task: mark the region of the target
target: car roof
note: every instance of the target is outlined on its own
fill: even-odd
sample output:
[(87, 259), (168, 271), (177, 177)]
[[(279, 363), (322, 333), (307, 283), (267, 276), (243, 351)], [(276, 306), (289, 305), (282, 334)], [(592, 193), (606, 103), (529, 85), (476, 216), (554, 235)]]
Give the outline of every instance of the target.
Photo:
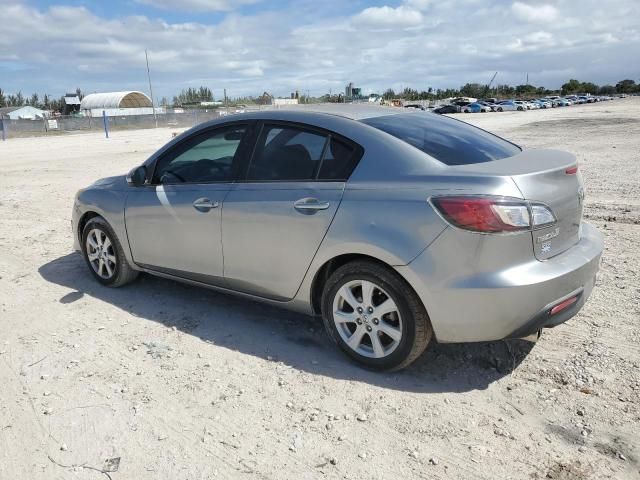
[(256, 112), (248, 112), (255, 118), (257, 117), (267, 119), (278, 117), (280, 113), (291, 114), (293, 117), (296, 114), (326, 114), (339, 116), (354, 120), (360, 120), (364, 119), (390, 115), (402, 114), (407, 112), (406, 110), (396, 107), (365, 104), (345, 104), (328, 103), (324, 104), (310, 104), (288, 105), (284, 108), (279, 108), (269, 107)]

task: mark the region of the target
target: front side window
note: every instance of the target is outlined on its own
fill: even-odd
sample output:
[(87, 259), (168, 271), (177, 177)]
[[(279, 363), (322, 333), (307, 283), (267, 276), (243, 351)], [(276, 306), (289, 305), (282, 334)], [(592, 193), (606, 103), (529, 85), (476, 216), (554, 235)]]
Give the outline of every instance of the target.
[(259, 136), (247, 176), (248, 181), (300, 181), (323, 180), (345, 180), (349, 175), (353, 167), (354, 148), (328, 134), (305, 130), (297, 127), (276, 125), (265, 125)]
[(233, 180), (233, 163), (240, 144), (246, 132), (246, 126), (233, 126), (198, 135), (195, 140), (173, 154), (166, 155), (159, 160), (153, 179), (154, 183), (165, 184), (198, 183), (224, 182)]

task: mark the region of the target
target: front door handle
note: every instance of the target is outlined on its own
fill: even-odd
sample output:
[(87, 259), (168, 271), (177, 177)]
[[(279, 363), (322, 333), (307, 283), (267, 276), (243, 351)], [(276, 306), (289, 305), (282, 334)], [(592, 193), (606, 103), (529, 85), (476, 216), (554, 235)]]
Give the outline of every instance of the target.
[(312, 213), (321, 210), (325, 210), (329, 208), (330, 204), (329, 202), (322, 202), (315, 198), (308, 197), (297, 200), (294, 204), (294, 208), (299, 211), (305, 213)]
[(203, 212), (207, 212), (213, 208), (217, 208), (219, 205), (218, 201), (213, 202), (209, 199), (204, 197), (198, 199), (193, 202), (193, 207), (197, 210)]

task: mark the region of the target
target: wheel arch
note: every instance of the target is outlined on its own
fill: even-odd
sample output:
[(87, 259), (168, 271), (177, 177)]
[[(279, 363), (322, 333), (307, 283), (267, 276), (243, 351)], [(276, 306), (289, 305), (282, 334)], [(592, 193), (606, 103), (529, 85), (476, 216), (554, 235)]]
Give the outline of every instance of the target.
[[(346, 253), (335, 256), (323, 263), (321, 267), (316, 271), (311, 285), (310, 296), (310, 301), (312, 313), (316, 315), (321, 315), (321, 299), (325, 283), (329, 278), (337, 269), (346, 264), (358, 260), (366, 260), (377, 264), (385, 268), (394, 273), (404, 281), (409, 288), (413, 289), (407, 280), (391, 265), (373, 256), (360, 253)], [(425, 305), (422, 306), (426, 309)]]
[(101, 214), (92, 210), (90, 210), (83, 213), (81, 217), (79, 218), (77, 227), (76, 236), (79, 242), (82, 243), (82, 237), (84, 229), (86, 225), (92, 218), (98, 217), (105, 218)]

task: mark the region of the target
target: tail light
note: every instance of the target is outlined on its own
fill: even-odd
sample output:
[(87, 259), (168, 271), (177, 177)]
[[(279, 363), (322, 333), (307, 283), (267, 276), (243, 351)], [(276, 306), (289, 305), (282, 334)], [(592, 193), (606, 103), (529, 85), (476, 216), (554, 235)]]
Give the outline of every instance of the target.
[(447, 221), (457, 227), (476, 232), (489, 233), (514, 232), (528, 230), (553, 224), (556, 220), (551, 210), (543, 204), (531, 204), (527, 201), (501, 197), (447, 196), (431, 197), (431, 203), (443, 217)]
[(576, 165), (571, 167), (570, 167), (565, 170), (565, 174), (570, 175), (577, 174), (578, 170), (578, 166)]
[(576, 303), (578, 299), (578, 295), (576, 295), (565, 300), (556, 305), (552, 308), (550, 309), (549, 314), (551, 316), (561, 312), (565, 310), (575, 303)]

